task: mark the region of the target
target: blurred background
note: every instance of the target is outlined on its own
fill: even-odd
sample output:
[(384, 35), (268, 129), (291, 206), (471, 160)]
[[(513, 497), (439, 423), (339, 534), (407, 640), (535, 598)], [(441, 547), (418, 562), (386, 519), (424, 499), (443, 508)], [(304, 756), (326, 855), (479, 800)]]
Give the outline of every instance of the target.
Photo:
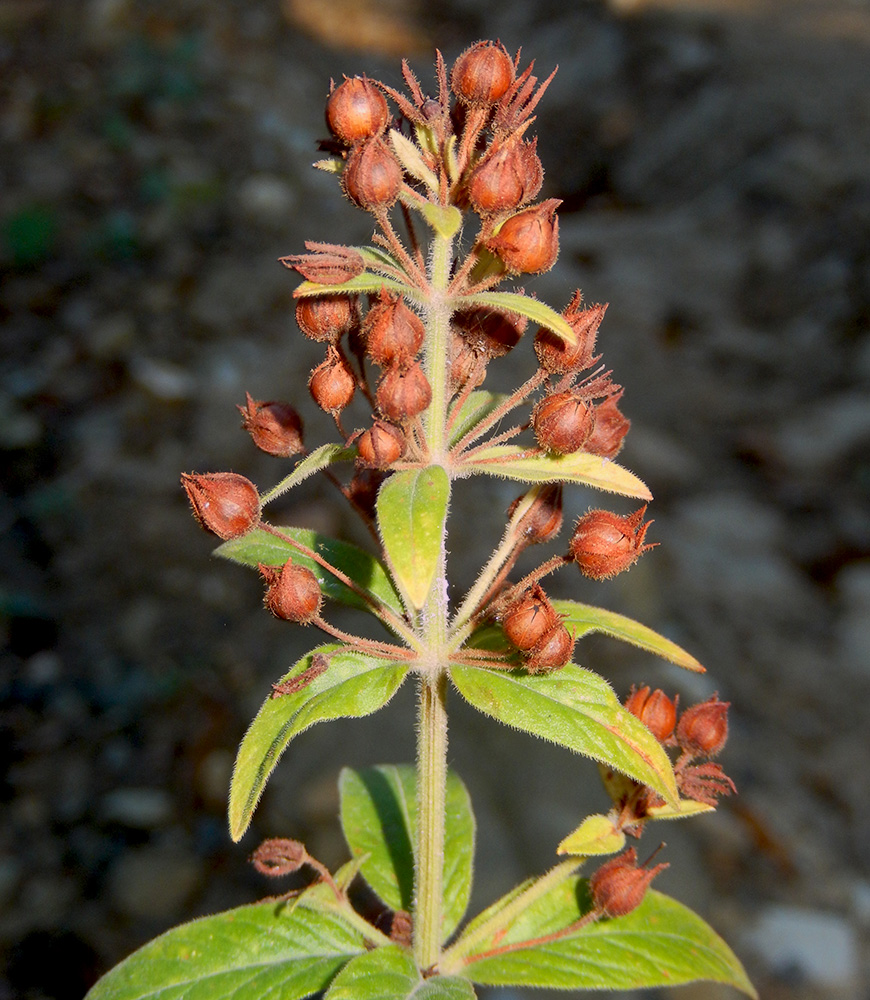
[[(429, 87), (434, 46), (450, 60), (478, 37), (499, 38), (544, 76), (560, 65), (535, 123), (546, 174), (543, 196), (562, 198), (562, 254), (554, 271), (525, 285), (560, 309), (579, 286), (589, 302), (610, 301), (598, 344), (626, 392), (622, 406), (634, 424), (621, 460), (652, 486), (655, 548), (631, 573), (596, 587), (563, 573), (552, 592), (620, 609), (687, 645), (710, 669), (691, 677), (613, 640), (583, 640), (576, 659), (606, 674), (621, 695), (642, 680), (696, 702), (716, 690), (731, 703), (732, 738), (721, 760), (741, 791), (713, 816), (648, 832), (642, 852), (666, 838), (664, 889), (696, 908), (734, 945), (767, 1000), (869, 997), (870, 648), (870, 4), (865, 0), (535, 0), (446, 0), (436, 9), (406, 0), (0, 0), (0, 440), (3, 488), (0, 497), (0, 763), (3, 767), (0, 892), (0, 998), (78, 1000), (98, 974), (170, 924), (273, 893), (245, 859), (264, 835), (297, 836), (331, 866), (346, 857), (335, 817), (337, 769), (413, 757), (412, 685), (376, 718), (314, 728), (288, 752), (242, 845), (228, 841), (224, 804), (235, 747), (271, 684), (315, 639), (264, 614), (255, 575), (208, 558), (213, 542), (193, 522), (177, 481), (182, 471), (235, 470), (268, 487), (288, 466), (256, 452), (237, 422), (243, 395), (293, 401), (305, 413), (309, 446), (331, 434), (304, 387), (321, 350), (298, 336), (292, 314), (293, 277), (275, 262), (307, 240), (366, 241), (371, 222), (340, 198), (333, 179), (312, 169), (330, 77), (364, 72), (399, 87), (402, 54)], [(606, 801), (592, 765), (484, 720), (454, 700), (451, 761), (470, 786), (480, 820), (475, 908), (552, 862), (556, 842)], [(500, 533), (501, 513), (520, 490), (494, 480), (457, 489), (451, 571), (466, 584)], [(287, 501), (281, 519), (356, 538), (342, 498), (311, 480)], [(535, 367), (529, 343), (491, 369), (496, 381), (515, 381)], [(575, 490), (569, 513), (599, 502), (626, 513), (631, 503)], [(684, 998), (718, 998), (726, 992), (706, 984), (683, 989)]]

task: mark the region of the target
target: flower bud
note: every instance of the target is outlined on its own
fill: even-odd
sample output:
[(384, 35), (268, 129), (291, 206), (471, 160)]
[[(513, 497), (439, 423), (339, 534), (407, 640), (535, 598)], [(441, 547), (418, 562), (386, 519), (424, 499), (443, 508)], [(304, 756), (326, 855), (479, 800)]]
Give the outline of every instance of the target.
[(508, 270), (515, 273), (542, 273), (550, 269), (557, 259), (559, 248), (557, 208), (562, 202), (557, 199), (549, 199), (534, 207), (525, 210), (507, 219), (497, 234), (488, 241), (487, 247), (498, 255)]
[(331, 92), (326, 105), (326, 121), (331, 132), (348, 145), (367, 139), (384, 131), (390, 118), (389, 107), (384, 96), (374, 83), (365, 77), (356, 77), (346, 80)]
[(382, 289), (379, 300), (370, 308), (363, 325), (363, 333), (367, 353), (373, 362), (382, 367), (394, 365), (405, 366), (411, 363), (423, 344), (425, 329), (421, 319), (404, 302), (400, 295), (394, 295)]
[(543, 169), (536, 152), (536, 141), (528, 142), (513, 140), (496, 147), (482, 159), (472, 172), (467, 183), (468, 198), (475, 211), (482, 214), (490, 214), (510, 212), (534, 198), (540, 190), (543, 179)]
[(651, 695), (649, 686), (643, 686), (637, 690), (633, 684), (630, 694), (625, 703), (625, 708), (642, 722), (661, 743), (667, 740), (673, 733), (676, 721), (677, 705), (662, 690), (656, 689)]
[(404, 370), (396, 366), (388, 368), (378, 386), (376, 394), (376, 404), (382, 415), (394, 423), (403, 423), (425, 411), (431, 402), (432, 394), (430, 386), (421, 366), (417, 361)]
[(358, 317), (355, 298), (347, 295), (323, 295), (321, 296), (307, 296), (299, 300), (296, 306), (296, 320), (302, 332), (312, 340), (337, 344), (341, 337), (356, 325)]
[(526, 661), (526, 667), (530, 673), (543, 673), (564, 667), (570, 660), (572, 656), (575, 640), (564, 624), (560, 622), (549, 630), (534, 647)]
[(706, 701), (687, 708), (681, 715), (676, 730), (676, 739), (681, 748), (694, 756), (714, 757), (724, 748), (728, 735), (728, 724), (727, 713), (731, 703), (721, 702), (718, 698), (718, 693)]
[(401, 458), (406, 449), (406, 438), (400, 429), (384, 421), (376, 420), (373, 425), (361, 435), (357, 442), (358, 453), (360, 464), (367, 468), (386, 469)]
[(254, 484), (244, 477), (233, 473), (183, 474), (181, 480), (195, 516), (203, 528), (226, 540), (242, 536), (256, 526), (260, 517), (259, 494)]
[(303, 451), (304, 447), (302, 440), (302, 420), (294, 408), (287, 403), (279, 402), (264, 402), (255, 400), (246, 392), (246, 406), (237, 406), (242, 416), (242, 427), (250, 433), (255, 445), (266, 453), (281, 457), (288, 457)]
[(457, 59), (452, 69), (451, 78), (452, 89), (461, 102), (472, 106), (487, 107), (498, 101), (509, 89), (514, 82), (515, 69), (513, 61), (502, 44), (489, 41), (480, 41), (466, 49)]
[(618, 395), (609, 397), (594, 407), (592, 432), (582, 448), (587, 452), (611, 459), (619, 453), (630, 428), (630, 422), (621, 412), (618, 407)]
[(595, 908), (611, 918), (625, 916), (640, 905), (652, 880), (670, 865), (662, 863), (649, 870), (638, 866), (635, 848), (629, 848), (625, 852), (606, 862), (590, 877), (589, 886)]
[(485, 308), (474, 308), (459, 311), (454, 314), (452, 322), (462, 335), (475, 354), (492, 358), (504, 356), (517, 344), (527, 324), (527, 320), (523, 317)]
[[(562, 502), (563, 490), (561, 484), (547, 484), (540, 488), (533, 502), (520, 521), (518, 529), (527, 544), (538, 544), (548, 542), (557, 535), (562, 525)], [(512, 518), (518, 506), (527, 495), (523, 494), (512, 502), (507, 512), (508, 517)]]
[(595, 344), (598, 330), (608, 304), (590, 306), (588, 309), (580, 309), (581, 294), (578, 290), (562, 314), (574, 332), (576, 339), (576, 344), (568, 344), (551, 331), (541, 327), (536, 335), (534, 346), (540, 366), (548, 372), (555, 374), (581, 371), (593, 364)]
[(326, 360), (314, 369), (309, 380), (309, 390), (315, 402), (325, 411), (334, 415), (340, 412), (350, 403), (355, 391), (355, 379), (346, 359), (336, 347), (329, 345)]
[(343, 283), (362, 273), (365, 269), (365, 262), (357, 249), (340, 245), (306, 241), (306, 248), (314, 252), (308, 254), (294, 255), (279, 258), (280, 262), (289, 268), (295, 270), (308, 280), (327, 285)]
[(260, 563), (258, 569), (267, 585), (264, 603), (267, 609), (276, 617), (301, 624), (308, 624), (319, 614), (322, 603), (321, 589), (316, 577), (312, 571), (288, 560), (280, 570)]
[(593, 409), (575, 393), (570, 391), (546, 396), (532, 410), (532, 426), (539, 445), (544, 449), (555, 454), (570, 454), (583, 447), (593, 428)]
[(570, 554), (585, 575), (595, 579), (604, 579), (615, 575), (630, 567), (642, 553), (653, 546), (642, 542), (652, 521), (641, 523), (646, 510), (645, 505), (633, 514), (625, 517), (603, 510), (592, 510), (579, 519), (570, 543)]
[(555, 626), (561, 626), (560, 620), (541, 587), (536, 584), (508, 607), (502, 617), (502, 624), (505, 634), (511, 643), (524, 652), (530, 652)]
[(309, 856), (303, 844), (299, 841), (282, 838), (271, 838), (262, 842), (260, 846), (251, 855), (250, 860), (259, 873), (272, 877), (278, 877), (295, 872), (307, 863)]
[(343, 188), (350, 200), (366, 211), (389, 207), (396, 201), (402, 185), (403, 175), (401, 166), (387, 143), (379, 136), (356, 145), (348, 156), (342, 178)]

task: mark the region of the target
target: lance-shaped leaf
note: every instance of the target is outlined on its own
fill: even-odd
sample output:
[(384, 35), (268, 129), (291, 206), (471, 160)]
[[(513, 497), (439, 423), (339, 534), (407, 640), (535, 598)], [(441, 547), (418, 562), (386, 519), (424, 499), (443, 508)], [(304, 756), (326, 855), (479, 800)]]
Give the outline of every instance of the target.
[(335, 978), (325, 996), (325, 1000), (405, 1000), (413, 997), (413, 1000), (473, 1000), (475, 994), (470, 982), (464, 978), (437, 976), (424, 980), (410, 953), (396, 945), (388, 945), (352, 959)]
[(586, 817), (579, 827), (560, 842), (557, 848), (557, 853), (574, 855), (583, 857), (612, 854), (621, 850), (625, 844), (625, 834), (615, 826), (613, 820), (608, 816), (597, 814)]
[[(364, 608), (368, 607), (365, 600), (312, 558), (302, 553), (287, 541), (261, 529), (256, 529), (241, 537), (225, 542), (214, 551), (215, 555), (255, 569), (259, 563), (271, 566), (283, 566), (288, 559), (311, 570), (315, 575), (325, 596), (344, 604)], [(305, 547), (316, 552), (329, 563), (342, 571), (352, 581), (382, 604), (397, 614), (402, 615), (402, 603), (384, 566), (370, 553), (350, 543), (334, 539), (311, 530), (291, 527), (280, 527), (280, 531)]]
[(470, 431), (493, 412), (508, 398), (507, 394), (490, 392), (486, 390), (477, 390), (471, 392), (459, 410), (455, 417), (450, 416), (453, 421), (450, 431), (449, 443), (451, 447), (459, 441)]
[(357, 456), (357, 449), (334, 443), (330, 443), (320, 446), (300, 461), (292, 472), (275, 486), (261, 495), (261, 504), (264, 505), (287, 492), (311, 476), (334, 463), (351, 461)]
[(343, 920), (339, 914), (308, 908), (305, 893), (292, 905), (272, 901), (246, 906), (184, 924), (165, 933), (131, 955), (99, 981), (87, 996), (87, 1000), (258, 1000), (271, 996), (289, 1000), (300, 1000), (325, 989), (338, 970), (352, 958), (364, 952), (366, 943), (361, 933)]
[(397, 584), (413, 609), (421, 609), (427, 600), (440, 562), (450, 490), (449, 480), (444, 469), (438, 465), (392, 474), (381, 487), (377, 499), (377, 522), (385, 553)]
[(592, 923), (562, 934), (591, 909), (586, 881), (574, 876), (537, 900), (510, 925), (497, 941), (484, 942), (466, 960), (462, 973), (479, 984), (576, 990), (589, 989), (626, 990), (662, 986), (673, 986), (703, 980), (727, 984), (756, 999), (757, 995), (734, 952), (705, 921), (681, 904), (651, 889), (640, 906), (626, 916)]
[(439, 189), (439, 181), (434, 172), (425, 164), (420, 149), (409, 139), (395, 129), (390, 129), (389, 134), (390, 142), (397, 157), (405, 171), (424, 184), (433, 192), (437, 193)]
[(575, 631), (578, 638), (594, 632), (601, 632), (655, 654), (677, 665), (694, 672), (706, 672), (704, 668), (697, 659), (679, 646), (653, 630), (630, 618), (599, 607), (566, 600), (553, 600), (553, 605), (558, 614), (563, 616), (569, 631)]
[(435, 232), (444, 239), (450, 239), (460, 230), (462, 223), (462, 213), (454, 206), (441, 206), (427, 201), (418, 209)]
[(577, 342), (576, 334), (562, 315), (541, 301), (516, 292), (482, 292), (469, 295), (463, 295), (457, 304), (457, 308), (465, 308), (469, 305), (476, 305), (506, 312), (518, 313), (550, 330), (566, 342), (573, 345)]
[(677, 802), (678, 795), (671, 763), (661, 745), (642, 723), (622, 707), (609, 685), (595, 673), (570, 664), (560, 670), (541, 675), (531, 675), (521, 672), (503, 673), (471, 666), (452, 665), (451, 676), (458, 690), (474, 707), (506, 724), (530, 733), (602, 762), (654, 789), (671, 802)]
[(644, 483), (630, 471), (608, 459), (582, 452), (560, 455), (546, 453), (528, 455), (528, 449), (517, 445), (494, 445), (476, 450), (463, 461), (458, 471), (459, 475), (472, 473), (485, 474), (531, 483), (562, 482), (583, 485), (626, 496), (646, 500), (652, 499), (651, 493)]
[(230, 791), (229, 818), (231, 835), (237, 842), (245, 833), (268, 778), (291, 739), (315, 723), (340, 718), (358, 718), (371, 714), (386, 705), (401, 684), (407, 672), (407, 665), (373, 657), (338, 645), (326, 645), (314, 650), (301, 659), (282, 680), (284, 684), (311, 671), (314, 656), (328, 656), (328, 667), (298, 691), (266, 700), (244, 737), (236, 761)]
[(320, 295), (330, 295), (346, 293), (353, 294), (359, 293), (376, 292), (383, 288), (407, 294), (408, 290), (405, 284), (395, 279), (368, 271), (365, 271), (348, 280), (338, 284), (326, 285), (309, 281), (302, 282), (293, 292), (293, 296), (297, 298)]
[[(411, 765), (382, 765), (360, 771), (345, 768), (340, 775), (341, 821), (346, 840), (353, 856), (361, 858), (361, 872), (370, 885), (386, 904), (394, 910), (411, 910), (413, 906), (414, 858), (417, 832), (416, 771)], [(466, 910), (471, 889), (475, 831), (475, 823), (467, 790), (457, 775), (450, 770), (447, 779), (445, 829), (442, 939), (446, 939), (455, 929)]]

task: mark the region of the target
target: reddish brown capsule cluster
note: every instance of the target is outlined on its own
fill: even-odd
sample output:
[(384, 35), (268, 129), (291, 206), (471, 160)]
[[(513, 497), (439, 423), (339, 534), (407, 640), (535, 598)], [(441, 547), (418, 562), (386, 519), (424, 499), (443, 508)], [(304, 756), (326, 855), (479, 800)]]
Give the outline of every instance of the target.
[(362, 466), (374, 469), (387, 469), (396, 462), (404, 455), (406, 448), (406, 439), (401, 429), (383, 420), (376, 420), (373, 425), (360, 436), (357, 442), (359, 461)]
[(538, 444), (546, 451), (556, 454), (568, 454), (580, 450), (589, 438), (594, 427), (594, 413), (592, 408), (576, 390), (545, 396), (534, 408), (532, 414), (532, 424)]
[(543, 180), (543, 169), (536, 150), (536, 140), (524, 141), (512, 137), (502, 144), (494, 144), (473, 170), (468, 179), (467, 186), (468, 199), (475, 211), (483, 215), (498, 215), (514, 211), (534, 198), (540, 190)]
[(260, 518), (260, 500), (256, 487), (245, 477), (232, 473), (221, 472), (208, 474), (183, 474), (181, 480), (195, 516), (203, 528), (226, 540), (242, 536), (256, 526)]
[(264, 603), (268, 610), (276, 617), (301, 624), (309, 624), (319, 615), (322, 603), (322, 593), (317, 579), (312, 571), (289, 560), (280, 569), (262, 564), (258, 564), (258, 569), (267, 585)]
[(670, 865), (661, 863), (650, 869), (638, 865), (635, 848), (630, 848), (605, 863), (590, 877), (589, 886), (595, 908), (605, 916), (612, 918), (624, 916), (636, 909), (642, 902), (649, 887), (654, 878)]
[(294, 408), (287, 403), (257, 401), (246, 393), (246, 405), (238, 407), (242, 417), (242, 427), (250, 433), (255, 445), (264, 452), (280, 457), (289, 457), (304, 451), (302, 436), (302, 420)]
[(309, 380), (309, 390), (314, 400), (321, 409), (333, 415), (338, 414), (348, 406), (353, 397), (355, 389), (355, 377), (346, 358), (339, 348), (330, 345), (327, 350), (327, 356), (324, 362), (314, 369)]
[(507, 638), (524, 656), (526, 668), (532, 673), (546, 672), (563, 667), (570, 661), (574, 645), (574, 640), (540, 586), (536, 584), (509, 605), (503, 614), (502, 623)]
[(622, 516), (603, 510), (592, 510), (578, 520), (570, 544), (570, 555), (585, 575), (595, 579), (607, 579), (629, 568), (643, 552), (655, 545), (643, 543), (648, 528), (652, 521), (643, 522), (646, 504), (632, 515)]
[(716, 757), (724, 747), (728, 736), (728, 720), (727, 715), (730, 703), (720, 701), (715, 693), (709, 700), (690, 707), (683, 712), (677, 725), (676, 738), (677, 742), (684, 752), (694, 757)]
[(630, 694), (625, 703), (625, 708), (643, 722), (658, 740), (663, 743), (670, 740), (674, 731), (677, 715), (677, 702), (670, 699), (660, 688), (651, 693), (648, 685), (637, 688), (633, 685)]
[(557, 259), (559, 250), (558, 221), (556, 210), (561, 203), (559, 199), (549, 199), (532, 208), (526, 209), (508, 218), (487, 244), (488, 248), (498, 256), (510, 273), (519, 274), (523, 273), (534, 274), (542, 273), (550, 269)]

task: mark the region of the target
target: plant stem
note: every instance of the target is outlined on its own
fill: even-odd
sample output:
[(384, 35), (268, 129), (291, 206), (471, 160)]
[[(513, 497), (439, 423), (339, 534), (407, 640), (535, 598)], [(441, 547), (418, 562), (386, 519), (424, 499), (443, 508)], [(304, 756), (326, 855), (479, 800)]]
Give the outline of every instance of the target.
[(452, 313), (451, 300), (447, 294), (452, 258), (452, 240), (436, 233), (432, 239), (431, 273), (430, 277), (431, 297), (427, 305), (426, 325), (425, 372), (432, 391), (432, 400), (423, 417), (430, 463), (446, 465), (448, 461), (448, 445), (446, 428), (449, 397), (450, 320)]

